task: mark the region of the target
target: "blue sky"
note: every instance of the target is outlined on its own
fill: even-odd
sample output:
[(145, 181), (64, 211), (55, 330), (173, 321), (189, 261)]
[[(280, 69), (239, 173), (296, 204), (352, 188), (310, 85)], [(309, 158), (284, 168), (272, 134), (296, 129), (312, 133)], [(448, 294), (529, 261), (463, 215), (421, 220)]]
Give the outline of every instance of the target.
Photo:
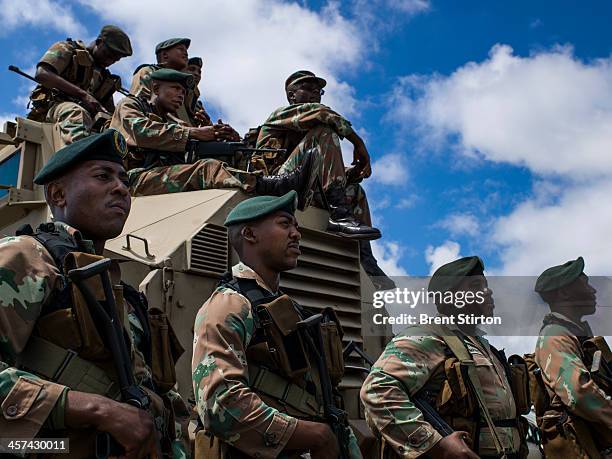
[[(374, 162), (374, 175), (366, 184), (376, 224), (383, 230), (383, 239), (375, 245), (382, 266), (392, 274), (426, 275), (439, 264), (459, 255), (481, 254), (492, 273), (535, 274), (550, 265), (583, 254), (594, 273), (608, 275), (612, 272), (608, 238), (612, 231), (612, 213), (605, 199), (610, 191), (612, 132), (612, 3), (603, 1), (577, 2), (379, 0), (346, 2), (289, 2), (254, 0), (224, 5), (184, 0), (172, 11), (153, 11), (157, 2), (29, 0), (3, 9), (4, 32), (0, 35), (2, 69), (12, 63), (31, 70), (48, 45), (67, 36), (91, 39), (104, 23), (117, 23), (133, 36), (135, 56), (114, 66), (128, 87), (131, 70), (144, 61), (151, 61), (153, 44), (171, 36), (191, 36), (193, 55), (202, 55), (206, 61), (203, 92), (209, 110), (242, 131), (263, 121), (266, 115), (283, 102), (282, 81), (296, 68), (310, 68), (331, 82), (323, 101), (347, 116), (365, 138)], [(28, 83), (10, 72), (1, 71), (0, 117), (24, 114)]]

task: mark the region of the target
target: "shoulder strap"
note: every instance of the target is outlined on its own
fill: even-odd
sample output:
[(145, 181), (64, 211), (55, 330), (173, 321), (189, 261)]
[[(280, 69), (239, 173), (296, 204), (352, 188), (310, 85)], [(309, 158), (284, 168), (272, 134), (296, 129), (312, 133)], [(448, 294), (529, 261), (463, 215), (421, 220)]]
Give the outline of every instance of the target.
[(151, 66), (152, 67), (156, 70), (161, 67), (155, 64), (141, 64), (134, 70), (133, 75), (134, 75), (141, 69), (145, 67)]
[(151, 334), (148, 317), (148, 301), (144, 295), (133, 287), (121, 281), (120, 283), (123, 287), (123, 295), (125, 300), (133, 307), (135, 315), (136, 315), (143, 329), (143, 339), (141, 351), (142, 351), (146, 362), (150, 367), (152, 364), (152, 357)]
[(441, 337), (455, 356), (460, 362), (461, 366), (466, 368), (469, 381), (475, 393), (480, 409), (491, 432), (497, 452), (501, 458), (505, 457), (504, 449), (498, 432), (485, 402), (484, 393), (478, 376), (476, 372), (475, 363), (464, 342), (455, 334)]

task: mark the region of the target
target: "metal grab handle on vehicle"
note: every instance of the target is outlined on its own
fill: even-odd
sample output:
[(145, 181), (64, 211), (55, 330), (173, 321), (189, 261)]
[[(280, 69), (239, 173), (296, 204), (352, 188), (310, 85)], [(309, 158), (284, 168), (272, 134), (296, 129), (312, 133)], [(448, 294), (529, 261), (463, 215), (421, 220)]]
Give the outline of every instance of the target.
[(130, 242), (130, 238), (133, 238), (142, 241), (144, 244), (145, 253), (146, 257), (150, 259), (154, 259), (156, 257), (149, 252), (149, 247), (148, 242), (146, 238), (141, 237), (131, 234), (126, 234), (126, 245), (121, 247), (124, 250), (132, 251), (131, 245)]

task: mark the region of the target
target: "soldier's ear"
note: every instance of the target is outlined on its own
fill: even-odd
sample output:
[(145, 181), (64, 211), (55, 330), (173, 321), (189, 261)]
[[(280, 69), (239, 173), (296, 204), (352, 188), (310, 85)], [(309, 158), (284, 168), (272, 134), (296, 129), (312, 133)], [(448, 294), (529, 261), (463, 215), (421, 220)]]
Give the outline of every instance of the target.
[(45, 197), (48, 204), (51, 209), (57, 208), (61, 208), (65, 207), (66, 201), (65, 189), (64, 182), (60, 180), (49, 183), (45, 187)]
[(242, 238), (243, 240), (251, 243), (255, 243), (257, 240), (257, 238), (254, 231), (252, 227), (247, 225), (242, 228), (241, 232)]

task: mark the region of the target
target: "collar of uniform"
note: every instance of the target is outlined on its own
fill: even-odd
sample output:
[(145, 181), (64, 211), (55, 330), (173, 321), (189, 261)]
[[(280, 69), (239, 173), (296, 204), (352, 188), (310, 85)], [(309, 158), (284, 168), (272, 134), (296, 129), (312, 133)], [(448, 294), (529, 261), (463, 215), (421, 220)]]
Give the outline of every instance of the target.
[(561, 321), (562, 322), (567, 323), (571, 326), (576, 327), (584, 332), (584, 336), (592, 336), (592, 332), (588, 322), (584, 321), (578, 323), (572, 320), (563, 314), (556, 312), (552, 312), (547, 315), (552, 316)]
[(94, 246), (93, 241), (89, 240), (83, 238), (82, 234), (78, 230), (63, 222), (59, 221), (52, 222), (54, 226), (56, 231), (68, 237), (76, 240), (80, 248), (86, 253), (95, 254), (95, 250)]
[(237, 278), (254, 279), (258, 285), (268, 291), (268, 292), (275, 293), (263, 280), (254, 270), (247, 265), (242, 262), (240, 262), (232, 267), (232, 275)]

